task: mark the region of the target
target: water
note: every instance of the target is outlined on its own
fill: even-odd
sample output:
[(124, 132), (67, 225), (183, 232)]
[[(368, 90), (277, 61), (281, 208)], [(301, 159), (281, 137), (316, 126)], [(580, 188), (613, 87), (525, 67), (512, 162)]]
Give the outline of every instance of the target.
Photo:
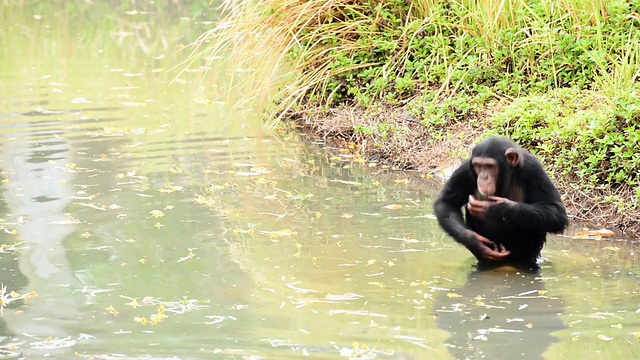
[[(444, 235), (433, 220), (431, 204), (437, 190), (433, 183), (414, 173), (392, 172), (359, 160), (354, 150), (341, 152), (325, 149), (285, 130), (262, 130), (258, 110), (233, 110), (220, 100), (224, 83), (202, 86), (200, 72), (185, 72), (169, 85), (176, 73), (168, 70), (182, 59), (175, 47), (207, 26), (183, 13), (159, 11), (135, 22), (121, 9), (107, 8), (126, 30), (147, 24), (156, 37), (125, 37), (121, 46), (104, 39), (118, 39), (113, 28), (95, 32), (92, 22), (64, 17), (36, 19), (30, 8), (6, 7), (0, 29), (0, 178), (2, 186), (0, 244), (7, 244), (0, 253), (0, 280), (6, 287), (5, 300), (32, 292), (30, 300), (12, 300), (0, 319), (0, 357), (10, 358), (97, 359), (173, 358), (178, 359), (221, 358), (239, 359), (338, 358), (422, 359), (505, 358), (639, 358), (640, 329), (639, 266), (633, 243), (577, 240), (552, 236), (545, 251), (541, 274), (524, 274), (509, 268), (477, 273), (468, 252)], [(76, 32), (57, 31), (66, 27)]]

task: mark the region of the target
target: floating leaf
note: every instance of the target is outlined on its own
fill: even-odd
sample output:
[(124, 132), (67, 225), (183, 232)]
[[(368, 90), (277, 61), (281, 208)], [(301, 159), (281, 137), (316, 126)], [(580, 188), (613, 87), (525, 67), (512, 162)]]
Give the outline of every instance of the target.
[(107, 310), (107, 311), (113, 315), (116, 316), (119, 314), (117, 310), (111, 305), (105, 309)]
[(155, 218), (159, 218), (164, 216), (165, 215), (162, 211), (158, 210), (153, 210), (151, 211), (150, 212), (151, 216)]
[(607, 229), (603, 229), (595, 230), (584, 229), (584, 230), (576, 232), (573, 236), (574, 238), (583, 239), (598, 239), (604, 237), (610, 237), (615, 235), (616, 234), (612, 231)]
[(88, 207), (96, 210), (105, 211), (106, 209), (105, 205), (99, 206), (92, 203), (74, 203), (77, 205)]
[(347, 293), (339, 295), (335, 294), (328, 294), (325, 296), (327, 300), (336, 301), (345, 301), (356, 300), (362, 298), (362, 296), (357, 294), (351, 293)]
[(352, 181), (347, 181), (335, 179), (333, 180), (329, 180), (332, 182), (342, 183), (343, 184), (357, 186), (361, 186), (362, 184), (363, 183)]
[(177, 262), (179, 263), (188, 260), (192, 259), (196, 256), (195, 255), (191, 250), (188, 255), (184, 257), (179, 259)]
[(159, 189), (158, 191), (162, 193), (170, 193), (183, 191), (183, 186), (169, 186), (163, 189)]
[(613, 337), (610, 337), (603, 334), (599, 334), (598, 337), (598, 339), (605, 341), (609, 341), (613, 340)]
[(393, 210), (401, 209), (403, 206), (399, 204), (392, 204), (384, 206), (384, 208), (388, 209)]
[(56, 221), (50, 222), (50, 224), (54, 224), (58, 225), (58, 224), (62, 225), (69, 224), (77, 224), (81, 223), (81, 221), (77, 219), (71, 217), (61, 221)]

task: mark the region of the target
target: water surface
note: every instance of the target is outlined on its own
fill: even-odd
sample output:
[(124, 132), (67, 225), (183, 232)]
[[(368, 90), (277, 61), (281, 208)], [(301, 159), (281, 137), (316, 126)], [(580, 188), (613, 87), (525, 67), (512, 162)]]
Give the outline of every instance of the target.
[(586, 241), (552, 236), (543, 253), (545, 261), (539, 274), (522, 273), (512, 269), (477, 272), (470, 254), (444, 235), (433, 218), (431, 204), (437, 190), (433, 182), (413, 173), (392, 171), (361, 160), (355, 150), (336, 151), (305, 140), (287, 130), (263, 130), (258, 109), (234, 109), (227, 103), (226, 82), (205, 83), (199, 69), (179, 74), (168, 70), (185, 58), (178, 46), (207, 27), (188, 8), (155, 11), (140, 18), (143, 9), (109, 7), (114, 22), (101, 31), (90, 21), (95, 12), (49, 18), (35, 7), (3, 7), (4, 20), (0, 25), (0, 176), (2, 185), (0, 243), (7, 244), (0, 253), (3, 299), (33, 292), (29, 300), (12, 301), (0, 317), (0, 354), (10, 358), (177, 358), (284, 359), (288, 358), (481, 359), (638, 358), (640, 333), (639, 265), (633, 244), (615, 241)]

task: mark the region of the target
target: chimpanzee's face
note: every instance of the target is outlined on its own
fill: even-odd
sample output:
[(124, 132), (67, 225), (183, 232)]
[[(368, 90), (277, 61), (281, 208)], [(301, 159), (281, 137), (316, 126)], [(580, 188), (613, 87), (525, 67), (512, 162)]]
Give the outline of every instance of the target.
[(472, 160), (472, 168), (477, 177), (477, 189), (481, 196), (493, 196), (497, 195), (497, 181), (498, 183), (500, 169), (496, 160), (490, 157), (474, 157)]

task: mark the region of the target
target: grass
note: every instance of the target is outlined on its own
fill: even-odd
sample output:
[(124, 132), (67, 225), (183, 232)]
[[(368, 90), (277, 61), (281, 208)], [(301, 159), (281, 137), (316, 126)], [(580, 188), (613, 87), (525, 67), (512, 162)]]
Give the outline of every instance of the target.
[[(640, 211), (637, 199), (640, 195), (640, 102), (638, 85), (640, 22), (638, 1), (621, 0), (601, 1), (573, 0), (498, 0), (328, 1), (267, 0), (258, 2), (225, 2), (223, 21), (196, 41), (191, 64), (203, 63), (217, 72), (223, 70), (236, 73), (229, 91), (242, 91), (246, 96), (240, 106), (258, 103), (269, 112), (267, 126), (274, 126), (284, 119), (298, 119), (311, 116), (317, 121), (324, 121), (316, 114), (343, 107), (361, 108), (374, 115), (386, 106), (403, 108), (425, 129), (426, 143), (454, 137), (448, 131), (466, 126), (490, 126), (490, 132), (510, 136), (541, 157), (560, 182), (619, 211), (633, 214)], [(390, 129), (400, 126), (381, 119), (376, 123), (356, 124), (349, 136), (352, 140), (380, 144), (389, 141)], [(608, 188), (610, 196), (593, 195)]]

